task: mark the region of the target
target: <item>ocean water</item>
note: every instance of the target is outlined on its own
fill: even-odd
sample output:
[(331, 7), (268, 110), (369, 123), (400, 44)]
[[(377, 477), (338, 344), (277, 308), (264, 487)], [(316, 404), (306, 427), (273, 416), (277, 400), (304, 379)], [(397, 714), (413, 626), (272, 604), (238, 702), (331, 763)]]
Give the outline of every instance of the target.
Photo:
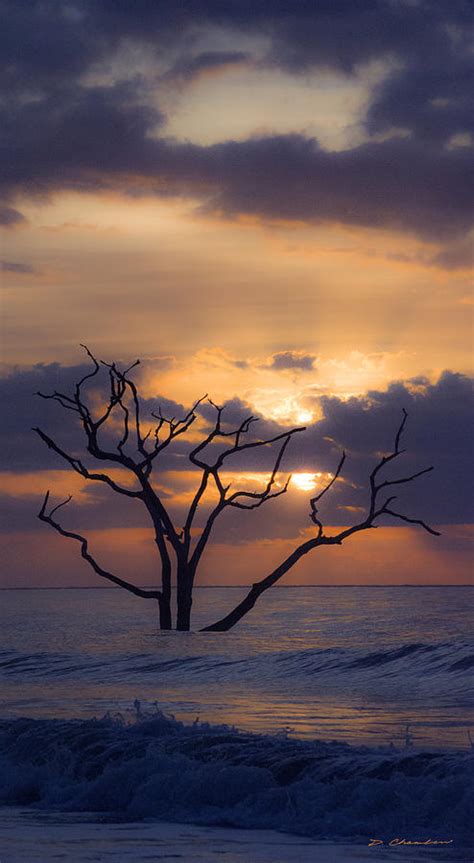
[(453, 847), (431, 849), (438, 859), (465, 859), (448, 855), (469, 847), (472, 809), (473, 717), (473, 591), (462, 587), (318, 587), (275, 589), (230, 633), (199, 633), (198, 628), (221, 616), (241, 598), (243, 589), (203, 588), (196, 590), (193, 633), (158, 633), (154, 605), (115, 589), (3, 591), (0, 596), (2, 611), (0, 757), (0, 805), (21, 808), (22, 824), (29, 813), (86, 813), (109, 822), (149, 819), (250, 829), (275, 829), (311, 838), (367, 843), (369, 837), (450, 840)]

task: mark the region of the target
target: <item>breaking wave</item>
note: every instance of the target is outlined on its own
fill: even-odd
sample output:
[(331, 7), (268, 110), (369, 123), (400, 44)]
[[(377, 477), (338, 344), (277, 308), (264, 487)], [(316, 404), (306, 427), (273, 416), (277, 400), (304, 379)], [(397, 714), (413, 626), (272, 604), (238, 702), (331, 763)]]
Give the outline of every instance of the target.
[(320, 838), (409, 836), (451, 839), (468, 844), (472, 810), (473, 790), (469, 780), (474, 753), (454, 751), (356, 747), (344, 743), (296, 740), (279, 733), (261, 735), (240, 732), (232, 727), (201, 724), (185, 725), (160, 712), (144, 715), (136, 701), (137, 720), (129, 725), (119, 716), (93, 720), (12, 719), (0, 721), (0, 804), (73, 812), (86, 811), (108, 817), (134, 820), (147, 818), (250, 828), (268, 828)]

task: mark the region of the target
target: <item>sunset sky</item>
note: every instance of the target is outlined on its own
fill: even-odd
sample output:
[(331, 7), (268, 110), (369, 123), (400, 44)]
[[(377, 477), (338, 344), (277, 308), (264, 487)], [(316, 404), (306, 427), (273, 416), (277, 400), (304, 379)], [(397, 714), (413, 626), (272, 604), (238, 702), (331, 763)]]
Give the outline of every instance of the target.
[[(1, 443), (4, 565), (0, 586), (61, 586), (97, 584), (75, 547), (34, 518), (47, 488), (57, 501), (74, 494), (63, 523), (87, 533), (101, 561), (143, 584), (156, 580), (157, 563), (145, 510), (103, 488), (90, 487), (42, 444), (30, 428), (39, 425), (77, 454), (81, 443), (72, 414), (33, 396), (35, 391), (69, 390), (89, 365), (81, 343), (106, 362), (143, 360), (134, 374), (148, 413), (161, 403), (171, 415), (182, 416), (205, 391), (225, 408), (230, 422), (250, 413), (261, 416), (259, 434), (272, 436), (296, 424), (308, 427), (287, 450), (281, 476), (294, 472), (287, 494), (254, 513), (226, 512), (203, 564), (200, 583), (248, 583), (263, 575), (312, 530), (307, 500), (335, 470), (342, 447), (348, 452), (344, 475), (325, 499), (323, 515), (327, 526), (350, 525), (367, 504), (366, 478), (380, 454), (390, 449), (404, 407), (408, 412), (403, 473), (434, 464), (435, 471), (400, 492), (400, 508), (440, 528), (440, 539), (396, 522), (352, 538), (341, 548), (319, 550), (287, 575), (285, 583), (347, 584), (468, 583), (472, 575), (472, 495), (469, 481), (472, 429), (472, 161), (474, 125), (470, 4), (461, 0), (228, 0), (0, 0), (1, 102), (0, 256), (2, 304), (2, 404), (6, 414)], [(196, 481), (180, 444), (155, 477), (179, 523)], [(273, 455), (266, 450), (244, 464), (234, 466), (228, 481), (262, 489)], [(207, 405), (193, 428), (190, 441), (205, 433), (212, 416)]]

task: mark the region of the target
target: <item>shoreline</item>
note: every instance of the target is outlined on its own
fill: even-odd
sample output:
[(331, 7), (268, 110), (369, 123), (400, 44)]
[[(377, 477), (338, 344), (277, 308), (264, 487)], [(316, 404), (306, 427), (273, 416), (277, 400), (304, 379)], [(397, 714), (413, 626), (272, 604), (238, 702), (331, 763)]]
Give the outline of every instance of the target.
[[(246, 829), (157, 821), (132, 822), (97, 820), (97, 816), (87, 813), (78, 815), (0, 807), (0, 854), (9, 863), (39, 863), (57, 857), (65, 857), (69, 863), (85, 863), (90, 860), (132, 863), (148, 860), (181, 859), (187, 863), (222, 863), (223, 857), (227, 863), (361, 863), (394, 859), (397, 850), (389, 847), (371, 847), (367, 844), (311, 839), (271, 830)], [(454, 846), (449, 848), (403, 848), (403, 860), (407, 863), (418, 863), (422, 852), (423, 859), (464, 863), (468, 849)]]

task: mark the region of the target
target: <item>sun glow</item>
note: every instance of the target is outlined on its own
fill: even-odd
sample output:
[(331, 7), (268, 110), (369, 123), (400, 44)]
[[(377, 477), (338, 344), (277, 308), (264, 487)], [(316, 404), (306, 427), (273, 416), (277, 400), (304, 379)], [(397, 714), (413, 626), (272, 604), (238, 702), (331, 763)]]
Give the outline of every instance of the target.
[(321, 476), (321, 473), (306, 473), (302, 472), (292, 474), (291, 484), (300, 491), (311, 491), (315, 489)]
[(303, 424), (305, 423), (309, 423), (314, 419), (314, 414), (310, 411), (302, 410), (296, 414), (296, 421)]
[(259, 413), (279, 423), (292, 425), (296, 424), (301, 425), (306, 425), (317, 420), (317, 411), (305, 406), (298, 397), (293, 394), (286, 394), (279, 392), (273, 387), (269, 387), (268, 389), (250, 390), (246, 394), (249, 401)]

